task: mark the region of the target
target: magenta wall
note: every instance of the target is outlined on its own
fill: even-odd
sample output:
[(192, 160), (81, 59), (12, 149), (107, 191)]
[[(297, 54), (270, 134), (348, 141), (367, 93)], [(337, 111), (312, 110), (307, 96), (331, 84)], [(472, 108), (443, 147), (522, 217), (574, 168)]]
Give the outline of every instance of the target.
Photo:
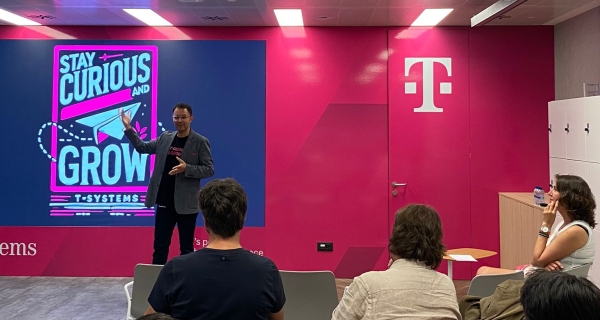
[[(258, 251), (273, 259), (280, 269), (307, 270), (329, 269), (335, 271), (337, 277), (351, 277), (368, 270), (384, 268), (387, 262), (388, 212), (398, 208), (388, 208), (388, 74), (398, 70), (389, 70), (386, 56), (388, 33), (387, 28), (305, 28), (305, 37), (291, 37), (277, 28), (172, 28), (164, 29), (107, 27), (85, 28), (32, 28), (0, 27), (0, 39), (46, 39), (55, 37), (57, 31), (78, 39), (111, 39), (120, 40), (143, 39), (172, 40), (191, 39), (259, 39), (267, 41), (266, 197), (265, 228), (244, 228), (241, 241), (247, 249)], [(546, 183), (548, 168), (546, 104), (554, 95), (553, 66), (553, 27), (501, 28), (457, 29), (468, 33), (469, 93), (468, 118), (454, 124), (468, 131), (470, 149), (469, 174), (458, 184), (471, 186), (462, 192), (471, 208), (454, 216), (470, 226), (471, 233), (446, 227), (445, 233), (468, 238), (471, 246), (499, 251), (497, 191), (529, 191), (534, 185)], [(36, 243), (36, 255), (22, 256), (0, 255), (0, 275), (123, 276), (130, 276), (136, 263), (151, 261), (152, 228), (100, 227), (79, 228), (33, 227), (0, 227), (0, 243)], [(334, 241), (334, 252), (316, 252), (316, 241)], [(457, 265), (459, 277), (469, 277), (476, 264)], [(197, 249), (207, 237), (203, 230), (197, 230)], [(486, 264), (498, 265), (499, 258), (485, 259)], [(441, 153), (452, 152), (449, 144)], [(174, 243), (170, 252), (176, 253), (178, 248)]]
[[(547, 102), (554, 100), (554, 78), (553, 27), (515, 27), (497, 28), (472, 28), (469, 38), (470, 97), (471, 191), (471, 241), (474, 246), (499, 251), (499, 241), (498, 192), (532, 192), (535, 185), (548, 186), (549, 156), (547, 126), (548, 121)], [(488, 265), (500, 266), (499, 255), (485, 260)], [(473, 272), (482, 264), (472, 264)]]

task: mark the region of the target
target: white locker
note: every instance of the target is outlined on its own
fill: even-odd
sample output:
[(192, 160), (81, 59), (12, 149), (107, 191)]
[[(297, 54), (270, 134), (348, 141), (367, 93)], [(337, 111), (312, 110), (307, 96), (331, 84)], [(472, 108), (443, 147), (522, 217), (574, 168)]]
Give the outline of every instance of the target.
[[(555, 185), (555, 175), (558, 174), (567, 174), (567, 161), (566, 159), (554, 158), (550, 158), (550, 177), (549, 182), (550, 180), (549, 186), (551, 185)], [(545, 185), (543, 190), (548, 190)]]
[[(551, 183), (555, 184), (554, 174), (569, 174), (581, 176), (589, 185), (597, 201), (597, 207), (595, 219), (598, 224), (593, 231), (596, 244), (596, 262), (592, 266), (589, 273), (589, 277), (596, 285), (600, 285), (600, 243), (600, 193), (600, 96), (549, 102), (549, 125), (550, 177)], [(556, 225), (559, 219), (558, 215), (555, 224)], [(564, 128), (568, 128), (568, 132)]]
[(584, 126), (589, 129), (586, 133), (585, 147), (586, 151), (586, 161), (600, 163), (600, 96), (594, 97), (586, 98), (584, 106), (585, 106), (585, 121)]
[(555, 158), (566, 158), (566, 134), (565, 130), (566, 125), (565, 110), (566, 106), (569, 104), (569, 100), (562, 100), (560, 101), (554, 101), (550, 102), (548, 107), (549, 117), (549, 124), (548, 128), (549, 134), (549, 149), (550, 157)]
[(587, 181), (586, 168), (586, 162), (580, 161), (571, 160), (567, 160), (566, 163), (567, 174), (580, 176), (581, 177), (585, 180)]
[(575, 99), (565, 100), (565, 104), (561, 106), (565, 112), (566, 124), (565, 130), (566, 136), (566, 158), (574, 160), (584, 161), (586, 156), (585, 147), (586, 132), (585, 129), (585, 110), (586, 98)]

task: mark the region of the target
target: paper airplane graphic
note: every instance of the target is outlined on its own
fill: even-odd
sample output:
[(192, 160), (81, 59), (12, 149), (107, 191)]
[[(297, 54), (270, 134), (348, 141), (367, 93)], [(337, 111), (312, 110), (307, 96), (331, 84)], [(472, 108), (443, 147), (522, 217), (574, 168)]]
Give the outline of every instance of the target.
[[(94, 137), (96, 144), (99, 144), (110, 136), (115, 138), (121, 140), (124, 134), (123, 130), (123, 126), (119, 112), (120, 107), (76, 120), (76, 122), (92, 128)], [(121, 108), (125, 112), (131, 112), (131, 119), (133, 119), (141, 103), (135, 103)]]

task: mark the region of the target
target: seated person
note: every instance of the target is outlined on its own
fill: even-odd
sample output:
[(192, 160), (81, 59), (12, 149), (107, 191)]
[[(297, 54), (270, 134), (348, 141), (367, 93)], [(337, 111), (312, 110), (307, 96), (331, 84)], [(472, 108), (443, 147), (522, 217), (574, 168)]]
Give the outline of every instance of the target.
[(521, 290), (520, 302), (523, 307), (525, 315), (528, 320), (565, 320), (563, 319), (575, 320), (600, 319), (600, 289), (587, 279), (560, 272), (551, 272), (539, 270), (532, 273), (526, 280)]
[(400, 318), (421, 319), (461, 319), (458, 307), (454, 283), (445, 275), (433, 270), (440, 265), (446, 250), (442, 243), (442, 227), (440, 218), (433, 208), (422, 205), (410, 205), (396, 212), (392, 235), (388, 246), (392, 258), (388, 269), (384, 271), (374, 271), (365, 273), (355, 278), (344, 294), (339, 304), (333, 312), (332, 320), (371, 319), (396, 319)]
[[(582, 178), (572, 175), (556, 175), (556, 184), (549, 192), (550, 202), (543, 212), (543, 222), (534, 247), (531, 265), (526, 266), (524, 270), (527, 277), (534, 269), (543, 268), (549, 271), (567, 270), (585, 264), (593, 262), (595, 253), (594, 236), (592, 232), (595, 225), (594, 211), (596, 207), (595, 199), (588, 185)], [(511, 273), (515, 270), (486, 267), (481, 267), (476, 274), (492, 274)], [(563, 222), (557, 225), (551, 236), (549, 233), (550, 229), (554, 223), (557, 211), (563, 217)]]
[(192, 253), (174, 258), (163, 267), (148, 299), (150, 306), (145, 314), (161, 312), (182, 320), (223, 319), (244, 319), (283, 320), (283, 309), (285, 298), (282, 282), (277, 266), (268, 258), (256, 255), (242, 248), (240, 244), (240, 234), (246, 217), (247, 203), (247, 196), (241, 185), (233, 179), (217, 179), (209, 182), (201, 190), (198, 196), (206, 230), (209, 236), (209, 244), (204, 248)]

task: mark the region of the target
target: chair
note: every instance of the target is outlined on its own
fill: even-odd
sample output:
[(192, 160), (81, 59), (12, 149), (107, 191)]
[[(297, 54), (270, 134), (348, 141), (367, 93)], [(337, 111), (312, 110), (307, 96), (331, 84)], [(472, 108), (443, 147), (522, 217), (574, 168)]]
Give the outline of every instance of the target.
[(506, 274), (485, 275), (481, 275), (475, 276), (471, 282), (470, 286), (468, 290), (467, 295), (482, 297), (486, 297), (492, 295), (498, 285), (507, 280), (524, 280), (524, 273), (521, 269), (521, 271), (516, 271), (512, 273)]
[(563, 271), (563, 272), (580, 277), (584, 277), (587, 278), (589, 270), (591, 266), (591, 263), (590, 263), (575, 267), (574, 268)]
[[(147, 300), (152, 289), (160, 272), (164, 265), (136, 264), (134, 271), (134, 280), (126, 284), (124, 287), (126, 293), (128, 304), (126, 320), (134, 319), (144, 315), (149, 306), (149, 304)], [(131, 293), (130, 295), (129, 288), (131, 288)]]
[(311, 271), (307, 272), (293, 271), (280, 271), (286, 298), (286, 302), (284, 306), (285, 320), (303, 320), (307, 319), (316, 320), (330, 320), (333, 312), (338, 303), (338, 298), (334, 274), (329, 271)]

